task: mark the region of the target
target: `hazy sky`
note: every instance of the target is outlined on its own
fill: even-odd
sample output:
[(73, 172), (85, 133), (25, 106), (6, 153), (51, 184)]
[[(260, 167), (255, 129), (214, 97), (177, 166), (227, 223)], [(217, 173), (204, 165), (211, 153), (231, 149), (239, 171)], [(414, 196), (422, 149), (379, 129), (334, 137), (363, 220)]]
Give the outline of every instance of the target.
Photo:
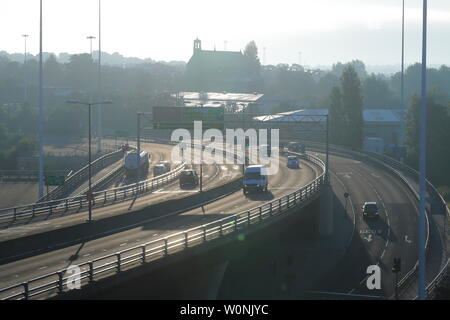
[[(358, 58), (371, 65), (397, 65), (400, 59), (401, 19), (401, 0), (182, 0), (102, 0), (102, 50), (109, 53), (118, 52), (123, 55), (160, 60), (188, 60), (192, 53), (192, 40), (198, 36), (202, 41), (202, 48), (223, 50), (225, 40), (228, 50), (241, 50), (249, 40), (255, 40), (259, 48), (261, 61), (263, 61), (263, 48), (266, 47), (266, 63), (298, 63), (300, 51), (302, 62), (308, 65), (328, 65), (337, 61), (347, 61)], [(98, 36), (98, 0), (43, 0), (44, 16), (44, 51), (57, 53), (64, 52), (74, 53), (89, 52), (88, 35)], [(23, 33), (29, 34), (28, 47), (33, 54), (38, 53), (39, 35), (39, 0), (0, 0), (0, 50), (11, 52), (23, 52)], [(450, 64), (450, 0), (429, 0), (429, 64)], [(421, 45), (421, 10), (422, 0), (406, 0), (406, 63), (420, 61)], [(94, 43), (94, 50), (98, 49), (98, 42)]]

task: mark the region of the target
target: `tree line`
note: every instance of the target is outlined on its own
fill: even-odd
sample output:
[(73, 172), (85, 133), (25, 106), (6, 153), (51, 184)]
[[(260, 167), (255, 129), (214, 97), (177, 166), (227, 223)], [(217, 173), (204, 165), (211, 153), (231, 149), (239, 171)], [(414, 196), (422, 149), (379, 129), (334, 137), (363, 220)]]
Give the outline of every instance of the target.
[[(363, 119), (362, 114), (364, 102), (361, 82), (354, 67), (348, 64), (344, 69), (338, 86), (333, 87), (329, 97), (330, 101), (329, 110), (331, 143), (345, 146), (356, 149), (362, 149), (363, 143)], [(439, 187), (442, 194), (450, 201), (450, 101), (435, 93), (439, 91), (432, 90), (427, 96), (427, 162), (426, 173), (429, 180)], [(421, 98), (415, 93), (407, 106), (406, 113), (406, 135), (405, 139), (406, 151), (406, 163), (418, 170), (419, 154), (419, 129)]]
[[(171, 64), (149, 61), (127, 66), (109, 65), (102, 66), (101, 98), (98, 94), (97, 63), (89, 54), (71, 55), (65, 63), (58, 62), (56, 56), (49, 54), (44, 63), (44, 82), (45, 134), (50, 136), (69, 137), (84, 137), (87, 133), (87, 110), (82, 106), (67, 104), (67, 99), (89, 100), (110, 99), (114, 103), (103, 107), (103, 131), (113, 135), (118, 132), (134, 135), (136, 128), (136, 111), (150, 111), (153, 105), (160, 104), (169, 99), (169, 93), (183, 91), (186, 85), (184, 63)], [(244, 56), (252, 61), (252, 72), (260, 75), (257, 86), (265, 94), (281, 97), (287, 101), (274, 108), (273, 112), (282, 112), (305, 107), (330, 109), (330, 126), (332, 142), (358, 148), (363, 145), (362, 110), (368, 108), (400, 108), (400, 72), (390, 76), (369, 74), (363, 62), (356, 60), (346, 63), (335, 63), (330, 70), (311, 70), (297, 64), (261, 65), (256, 44), (252, 42), (247, 45)], [(11, 163), (17, 153), (10, 148), (18, 144), (23, 137), (34, 137), (36, 132), (38, 62), (32, 58), (25, 64), (12, 60), (0, 54), (0, 125), (4, 136), (0, 167), (4, 167), (6, 162)], [(429, 174), (438, 184), (450, 185), (450, 172), (445, 165), (450, 163), (449, 134), (450, 69), (445, 65), (437, 69), (428, 69), (430, 103), (429, 112)], [(413, 64), (405, 70), (405, 99), (408, 111), (407, 138), (407, 162), (417, 168), (417, 137), (418, 95), (420, 91), (420, 64)], [(94, 109), (92, 121), (96, 123), (97, 114)]]

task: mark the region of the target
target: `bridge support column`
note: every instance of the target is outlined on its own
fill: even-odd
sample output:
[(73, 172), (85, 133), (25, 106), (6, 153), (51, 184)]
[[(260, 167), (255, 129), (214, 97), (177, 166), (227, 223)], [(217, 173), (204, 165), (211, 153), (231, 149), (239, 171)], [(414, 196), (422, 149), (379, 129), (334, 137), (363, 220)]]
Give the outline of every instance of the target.
[(323, 193), (320, 198), (318, 220), (318, 230), (319, 236), (331, 236), (333, 231), (333, 195), (331, 185), (327, 184), (323, 186)]

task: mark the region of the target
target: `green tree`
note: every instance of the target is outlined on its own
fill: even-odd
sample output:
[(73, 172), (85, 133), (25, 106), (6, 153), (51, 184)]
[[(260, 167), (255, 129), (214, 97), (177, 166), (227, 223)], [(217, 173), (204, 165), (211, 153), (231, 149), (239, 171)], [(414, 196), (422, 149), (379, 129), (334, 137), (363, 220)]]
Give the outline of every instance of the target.
[(6, 129), (4, 125), (0, 124), (0, 148), (1, 148), (7, 144), (6, 138), (7, 140), (7, 134)]
[(260, 76), (260, 70), (261, 66), (260, 61), (258, 57), (258, 49), (255, 42), (251, 40), (246, 46), (243, 54), (246, 59), (247, 59), (250, 73), (254, 76)]
[[(76, 54), (70, 56), (70, 62), (66, 66), (66, 74), (68, 79), (68, 83), (75, 89), (90, 92), (95, 88), (96, 82), (96, 66), (94, 62), (89, 54)], [(104, 77), (104, 82), (110, 76), (106, 74)]]
[(392, 107), (399, 108), (399, 102), (395, 101), (393, 97), (393, 94), (388, 85), (388, 82), (380, 76), (372, 74), (363, 81), (363, 89), (364, 107), (366, 108), (379, 109), (392, 108)]
[[(428, 96), (427, 109), (427, 149), (426, 153), (427, 157), (427, 175), (434, 184), (441, 185), (450, 185), (450, 171), (448, 168), (450, 161), (450, 116), (446, 107), (435, 102), (434, 98)], [(420, 112), (421, 100), (416, 94), (413, 98), (412, 103), (409, 108), (407, 113), (406, 134), (407, 158), (407, 163), (417, 169), (419, 161), (419, 146)]]
[(260, 62), (258, 56), (258, 49), (256, 45), (255, 41), (250, 41), (246, 46), (244, 50), (244, 56), (248, 58), (252, 61), (255, 63), (253, 64), (260, 66)]
[(359, 78), (354, 68), (350, 65), (345, 68), (341, 78), (342, 102), (343, 111), (348, 121), (348, 125), (346, 129), (347, 134), (346, 137), (345, 145), (358, 149), (362, 148), (363, 136), (363, 118), (362, 114), (363, 104), (361, 85)]
[(330, 95), (329, 118), (330, 142), (334, 144), (345, 144), (346, 137), (347, 133), (347, 127), (348, 119), (342, 105), (342, 96), (341, 91), (338, 87), (334, 87)]

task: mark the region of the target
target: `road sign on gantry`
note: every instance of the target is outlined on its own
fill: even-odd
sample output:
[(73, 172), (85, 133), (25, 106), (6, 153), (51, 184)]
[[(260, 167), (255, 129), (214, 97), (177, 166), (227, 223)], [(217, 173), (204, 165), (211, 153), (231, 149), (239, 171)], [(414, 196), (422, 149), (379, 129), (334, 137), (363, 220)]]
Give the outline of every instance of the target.
[(46, 176), (45, 178), (45, 182), (46, 186), (60, 186), (64, 185), (65, 181), (65, 176)]
[(194, 129), (194, 121), (202, 121), (202, 127), (204, 130), (212, 128), (223, 130), (224, 128), (224, 107), (153, 107), (153, 129), (176, 129), (181, 128), (190, 130)]

